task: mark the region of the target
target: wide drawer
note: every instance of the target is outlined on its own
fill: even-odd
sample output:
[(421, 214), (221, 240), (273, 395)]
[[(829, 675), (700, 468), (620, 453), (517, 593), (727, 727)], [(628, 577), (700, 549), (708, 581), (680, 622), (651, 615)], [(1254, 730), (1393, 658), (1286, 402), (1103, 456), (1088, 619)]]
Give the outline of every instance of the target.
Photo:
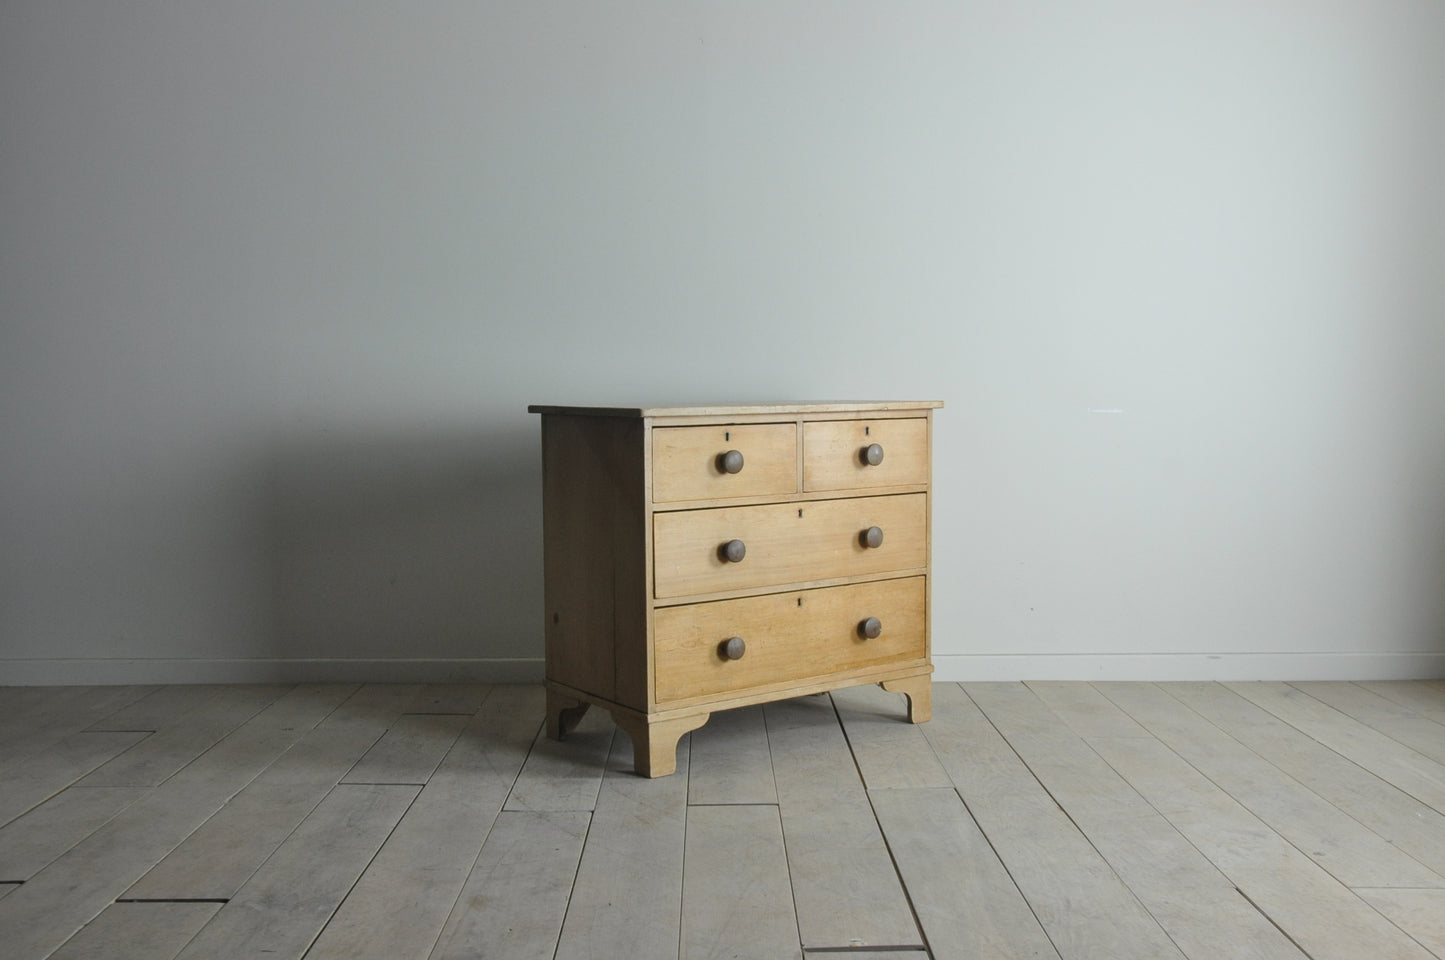
[[(659, 427), (652, 431), (653, 501), (662, 502), (786, 494), (797, 491), (797, 427), (791, 423), (777, 424)], [(725, 458), (731, 453), (737, 454), (729, 464)]]
[[(804, 488), (809, 491), (848, 490), (887, 486), (927, 484), (930, 477), (927, 419), (911, 418), (809, 422), (804, 424)], [(876, 464), (868, 456), (871, 447)]]
[[(927, 494), (903, 495), (718, 508), (655, 514), (654, 519), (654, 592), (658, 599), (919, 569), (927, 565)], [(728, 560), (724, 549), (731, 541), (742, 541), (742, 560)], [(882, 535), (881, 545), (868, 547), (864, 536), (875, 526)]]
[[(659, 703), (692, 699), (806, 680), (880, 665), (921, 660), (926, 656), (926, 582), (922, 576), (658, 609), (655, 615), (655, 696)], [(742, 638), (741, 657), (730, 660), (723, 649), (732, 637)], [(863, 625), (871, 618), (878, 620), (878, 636), (867, 639)]]

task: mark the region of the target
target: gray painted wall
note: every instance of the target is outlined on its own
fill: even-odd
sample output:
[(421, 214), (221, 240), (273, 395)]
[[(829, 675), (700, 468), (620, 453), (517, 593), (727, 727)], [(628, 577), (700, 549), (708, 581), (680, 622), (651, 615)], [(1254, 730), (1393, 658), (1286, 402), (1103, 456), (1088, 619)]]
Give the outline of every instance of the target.
[(1186, 2), (618, 3), (345, 2), (251, 3), (8, 1), (0, 20), (0, 682), (538, 676), (541, 649), (538, 426), (525, 404), (937, 398), (934, 643), (941, 677), (1300, 677), (1440, 675), (1445, 659), (1445, 88), (1445, 6), (1433, 0)]

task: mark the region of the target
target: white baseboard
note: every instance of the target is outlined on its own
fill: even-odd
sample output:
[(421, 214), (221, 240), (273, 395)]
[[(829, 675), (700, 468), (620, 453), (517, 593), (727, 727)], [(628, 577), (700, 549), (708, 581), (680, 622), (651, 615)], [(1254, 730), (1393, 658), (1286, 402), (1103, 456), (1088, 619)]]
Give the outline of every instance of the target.
[(121, 659), (37, 659), (0, 661), (0, 685), (44, 686), (63, 685), (269, 683), (541, 683), (545, 675), (542, 658), (507, 659)]
[[(1445, 652), (1433, 653), (1083, 654), (1059, 655), (934, 655), (934, 681), (1087, 680), (1091, 681), (1268, 680), (1272, 681), (1445, 679)], [(0, 661), (0, 686), (226, 683), (392, 682), (397, 683), (539, 683), (545, 677), (542, 658), (494, 659), (36, 659)]]
[(1219, 654), (1082, 654), (1058, 655), (934, 655), (934, 681), (1082, 680), (1089, 681), (1329, 681), (1419, 680), (1445, 678), (1445, 652), (1435, 653), (1241, 653)]

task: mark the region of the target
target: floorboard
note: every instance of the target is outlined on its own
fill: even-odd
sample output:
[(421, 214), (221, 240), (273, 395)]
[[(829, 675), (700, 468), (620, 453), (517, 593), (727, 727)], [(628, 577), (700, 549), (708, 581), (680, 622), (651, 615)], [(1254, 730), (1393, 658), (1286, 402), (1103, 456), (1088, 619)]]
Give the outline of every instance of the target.
[(1438, 810), (1444, 683), (1037, 683), (934, 685), (932, 721), (907, 724), (902, 698), (868, 685), (720, 714), (679, 742), (677, 774), (651, 781), (634, 775), (630, 740), (595, 708), (562, 743), (544, 737), (542, 687), (439, 684), (0, 689), (0, 953), (7, 960), (263, 956), (332, 960), (692, 958), (1174, 960), (1445, 960), (1445, 814)]

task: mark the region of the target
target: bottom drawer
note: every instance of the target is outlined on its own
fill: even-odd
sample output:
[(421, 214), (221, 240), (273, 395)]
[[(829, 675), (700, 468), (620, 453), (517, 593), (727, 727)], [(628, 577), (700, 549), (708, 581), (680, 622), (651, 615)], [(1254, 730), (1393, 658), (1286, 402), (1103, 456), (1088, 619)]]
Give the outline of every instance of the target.
[[(657, 609), (654, 616), (656, 700), (661, 703), (733, 693), (875, 666), (925, 659), (926, 653), (926, 593), (924, 576)], [(740, 658), (730, 659), (723, 649), (733, 637), (743, 639)], [(878, 636), (868, 639), (863, 625), (871, 618), (878, 620)]]

